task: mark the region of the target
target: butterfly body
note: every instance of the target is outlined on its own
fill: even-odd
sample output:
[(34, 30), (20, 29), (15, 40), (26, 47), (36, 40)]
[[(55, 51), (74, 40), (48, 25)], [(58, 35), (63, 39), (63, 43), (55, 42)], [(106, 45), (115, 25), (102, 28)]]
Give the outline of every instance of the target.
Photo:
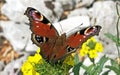
[(73, 52), (75, 52), (78, 48), (82, 47), (81, 46), (86, 40), (95, 35), (99, 35), (98, 34), (101, 28), (100, 26), (94, 26), (88, 27), (78, 31), (76, 33), (69, 35), (71, 36), (66, 37), (66, 33), (65, 33), (60, 36), (54, 26), (39, 12), (35, 9), (30, 7), (28, 7), (25, 13), (28, 17), (30, 21), (30, 26), (31, 24), (30, 28), (32, 32), (31, 38), (33, 42), (34, 43), (39, 47), (41, 48), (40, 54), (49, 62), (58, 62), (56, 61), (64, 59), (67, 56)]

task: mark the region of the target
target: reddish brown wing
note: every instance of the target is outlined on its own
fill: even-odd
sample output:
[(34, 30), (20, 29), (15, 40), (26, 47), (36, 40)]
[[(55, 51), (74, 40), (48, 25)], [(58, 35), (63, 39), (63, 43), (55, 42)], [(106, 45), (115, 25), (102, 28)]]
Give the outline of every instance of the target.
[[(100, 31), (101, 27), (102, 26), (95, 26), (91, 27), (88, 27), (79, 31), (74, 34), (73, 34), (66, 39), (65, 35), (65, 34), (62, 35), (58, 38), (60, 39), (57, 39), (55, 44), (53, 50), (52, 56), (50, 57), (53, 62), (56, 62), (58, 60), (64, 59), (64, 58), (73, 52), (75, 52), (79, 47), (80, 49), (81, 45), (91, 37), (95, 35), (98, 35)], [(63, 44), (58, 41), (59, 40), (61, 40), (61, 42), (63, 42)], [(66, 40), (63, 40), (61, 39), (65, 39)]]
[(31, 7), (28, 7), (25, 13), (25, 15), (27, 15), (30, 21), (30, 26), (31, 24), (30, 28), (33, 33), (32, 32), (31, 38), (33, 42), (34, 43), (41, 48), (41, 52), (40, 53), (43, 57), (44, 58), (49, 61), (51, 57), (51, 55), (52, 57), (54, 53), (53, 48), (55, 44), (56, 40), (59, 36), (56, 30), (53, 26), (48, 20), (48, 19), (45, 18), (40, 12), (35, 9)]
[(26, 14), (29, 18), (31, 26), (30, 27), (30, 28), (34, 34), (41, 36), (47, 37), (48, 38), (52, 38), (53, 39), (58, 37), (58, 34), (56, 30), (53, 26), (48, 20), (48, 19), (45, 18), (40, 12), (35, 9), (31, 7), (28, 7), (25, 13), (25, 16)]
[(86, 28), (79, 31), (69, 37), (68, 36), (67, 43), (71, 48), (77, 48), (81, 46), (86, 40), (95, 35), (98, 35), (100, 31), (101, 27), (102, 26), (93, 26)]

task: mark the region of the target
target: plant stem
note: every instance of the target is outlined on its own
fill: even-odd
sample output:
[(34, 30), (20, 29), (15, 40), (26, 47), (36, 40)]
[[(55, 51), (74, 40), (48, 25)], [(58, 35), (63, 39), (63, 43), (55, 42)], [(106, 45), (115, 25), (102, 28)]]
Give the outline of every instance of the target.
[(116, 4), (116, 7), (118, 18), (116, 26), (117, 34), (117, 41), (116, 45), (118, 53), (118, 57), (120, 57), (120, 51), (118, 46), (119, 42), (119, 28), (118, 28), (120, 16), (118, 9), (118, 1)]

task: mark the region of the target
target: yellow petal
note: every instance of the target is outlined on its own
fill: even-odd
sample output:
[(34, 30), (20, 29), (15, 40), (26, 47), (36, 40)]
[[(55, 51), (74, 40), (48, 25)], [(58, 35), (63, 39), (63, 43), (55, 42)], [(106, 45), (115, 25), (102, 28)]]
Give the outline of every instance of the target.
[(89, 53), (89, 57), (92, 58), (96, 58), (98, 55), (96, 51), (97, 50), (90, 50)]
[(97, 52), (102, 52), (103, 51), (103, 47), (101, 43), (97, 42), (99, 43), (96, 43), (95, 50), (99, 51)]

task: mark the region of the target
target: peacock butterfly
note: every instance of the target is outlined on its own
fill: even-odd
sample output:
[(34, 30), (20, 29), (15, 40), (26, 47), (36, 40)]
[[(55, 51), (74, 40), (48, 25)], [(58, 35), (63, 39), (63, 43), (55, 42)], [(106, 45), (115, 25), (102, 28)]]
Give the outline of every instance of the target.
[(35, 9), (31, 7), (28, 7), (25, 13), (26, 14), (30, 21), (30, 28), (32, 32), (31, 38), (33, 42), (34, 43), (39, 47), (41, 48), (40, 54), (42, 55), (44, 59), (45, 59), (49, 62), (58, 62), (56, 61), (64, 59), (67, 56), (73, 52), (75, 52), (78, 48), (82, 47), (81, 46), (86, 40), (95, 35), (98, 35), (100, 31), (101, 27), (102, 26), (91, 26), (81, 29), (75, 33), (70, 35), (71, 36), (66, 37), (66, 33), (65, 33), (60, 36), (55, 28), (49, 21), (49, 20), (38, 11)]

